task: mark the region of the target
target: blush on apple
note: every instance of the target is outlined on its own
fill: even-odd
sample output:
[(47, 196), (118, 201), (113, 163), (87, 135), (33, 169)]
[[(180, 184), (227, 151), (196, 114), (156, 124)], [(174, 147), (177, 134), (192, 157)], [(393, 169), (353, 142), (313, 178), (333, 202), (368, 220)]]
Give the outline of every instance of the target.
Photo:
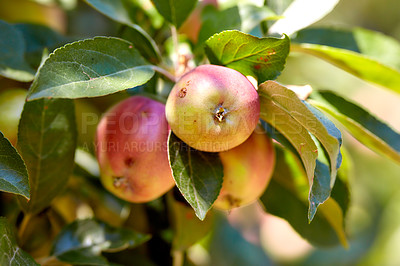
[(245, 142), (233, 149), (220, 153), (220, 158), (223, 164), (224, 178), (222, 187), (219, 196), (213, 205), (217, 208), (227, 210), (249, 204), (253, 202), (259, 198), (265, 190), (271, 178), (275, 163), (275, 153), (272, 141), (259, 127)]
[(117, 196), (127, 201), (139, 203), (154, 200), (162, 195), (175, 185), (170, 168), (167, 155), (167, 141), (169, 132), (169, 128), (165, 116), (165, 108), (163, 104), (148, 98), (140, 96), (134, 96), (119, 103), (109, 110), (100, 121), (97, 130), (96, 146), (97, 150), (97, 156), (101, 172), (101, 180), (105, 188)]

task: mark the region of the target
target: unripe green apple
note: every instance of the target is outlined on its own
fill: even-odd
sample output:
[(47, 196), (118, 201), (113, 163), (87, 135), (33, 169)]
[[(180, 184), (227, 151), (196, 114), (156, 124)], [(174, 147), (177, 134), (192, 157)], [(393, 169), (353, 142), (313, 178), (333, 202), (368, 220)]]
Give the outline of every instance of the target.
[(143, 202), (147, 202), (159, 197), (173, 187), (175, 183), (169, 165), (167, 153), (167, 141), (169, 132), (169, 128), (165, 116), (165, 108), (163, 104), (148, 98), (140, 96), (134, 96), (119, 103), (112, 108), (104, 115), (99, 124), (97, 130), (96, 142), (97, 156), (101, 172), (101, 180), (105, 188), (117, 196), (127, 201), (139, 203)]
[(175, 84), (168, 98), (166, 105), (166, 117), (171, 129), (179, 138), (190, 146), (201, 151), (216, 152), (225, 151), (237, 146), (244, 142), (251, 134), (255, 128), (259, 120), (260, 106), (257, 91), (248, 79), (238, 71), (226, 67), (213, 65), (201, 65), (182, 76), (179, 81)]
[(275, 162), (275, 153), (271, 139), (260, 129), (255, 131), (244, 143), (230, 150), (220, 153), (220, 158), (223, 164), (224, 178), (222, 187), (219, 196), (213, 205), (217, 208), (227, 210), (249, 204), (253, 202), (262, 195), (272, 175)]

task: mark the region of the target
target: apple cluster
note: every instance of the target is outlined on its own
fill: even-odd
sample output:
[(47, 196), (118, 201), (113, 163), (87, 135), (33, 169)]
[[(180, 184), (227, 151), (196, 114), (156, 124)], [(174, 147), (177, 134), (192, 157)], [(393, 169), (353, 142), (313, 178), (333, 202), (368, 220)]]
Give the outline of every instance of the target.
[(104, 186), (114, 194), (125, 200), (138, 203), (147, 202), (159, 197), (172, 188), (175, 184), (168, 159), (168, 136), (171, 130), (179, 138), (193, 148), (205, 152), (219, 152), (224, 171), (224, 179), (220, 195), (213, 205), (218, 208), (227, 210), (248, 204), (257, 199), (265, 190), (273, 171), (275, 156), (272, 141), (259, 127), (260, 104), (257, 91), (249, 80), (238, 71), (223, 66), (209, 65), (201, 65), (182, 76), (172, 89), (165, 105), (149, 98), (141, 96), (133, 96), (119, 103), (106, 112), (97, 128), (96, 144), (98, 161), (101, 169), (101, 179)]

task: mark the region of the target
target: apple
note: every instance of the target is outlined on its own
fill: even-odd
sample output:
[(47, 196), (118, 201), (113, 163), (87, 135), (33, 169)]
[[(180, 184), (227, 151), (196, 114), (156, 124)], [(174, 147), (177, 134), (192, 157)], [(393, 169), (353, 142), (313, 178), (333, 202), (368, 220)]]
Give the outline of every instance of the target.
[(275, 153), (272, 141), (261, 129), (257, 129), (244, 143), (232, 149), (219, 154), (223, 165), (224, 177), (223, 184), (219, 196), (214, 204), (215, 208), (226, 210), (250, 204), (259, 198), (265, 190), (271, 178), (273, 172), (275, 161)]
[(174, 86), (168, 97), (166, 105), (166, 117), (171, 129), (179, 138), (190, 146), (201, 151), (214, 152), (226, 151), (239, 145), (245, 141), (251, 134), (255, 128), (259, 120), (260, 108), (259, 98), (256, 90), (250, 81), (238, 71), (226, 67), (214, 65), (202, 65), (195, 68), (182, 76)]
[(117, 196), (129, 202), (141, 203), (150, 201), (159, 197), (172, 188), (175, 184), (168, 161), (167, 150), (167, 142), (169, 131), (169, 127), (165, 118), (165, 106), (157, 101), (141, 96), (133, 96), (117, 104), (108, 111), (102, 118), (97, 128), (96, 143), (96, 151), (101, 173), (101, 180), (105, 188)]

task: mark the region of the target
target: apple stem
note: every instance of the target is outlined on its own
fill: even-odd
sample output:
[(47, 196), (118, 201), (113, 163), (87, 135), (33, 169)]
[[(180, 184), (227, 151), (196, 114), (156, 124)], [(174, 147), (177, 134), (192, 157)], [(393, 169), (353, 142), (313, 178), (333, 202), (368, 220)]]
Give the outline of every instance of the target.
[(215, 114), (214, 118), (219, 122), (222, 122), (224, 119), (227, 112), (226, 111), (221, 105), (216, 111)]
[(169, 72), (163, 68), (156, 66), (152, 65), (154, 66), (151, 66), (152, 69), (157, 72), (161, 74), (170, 80), (175, 83), (177, 82), (177, 77), (173, 75)]

